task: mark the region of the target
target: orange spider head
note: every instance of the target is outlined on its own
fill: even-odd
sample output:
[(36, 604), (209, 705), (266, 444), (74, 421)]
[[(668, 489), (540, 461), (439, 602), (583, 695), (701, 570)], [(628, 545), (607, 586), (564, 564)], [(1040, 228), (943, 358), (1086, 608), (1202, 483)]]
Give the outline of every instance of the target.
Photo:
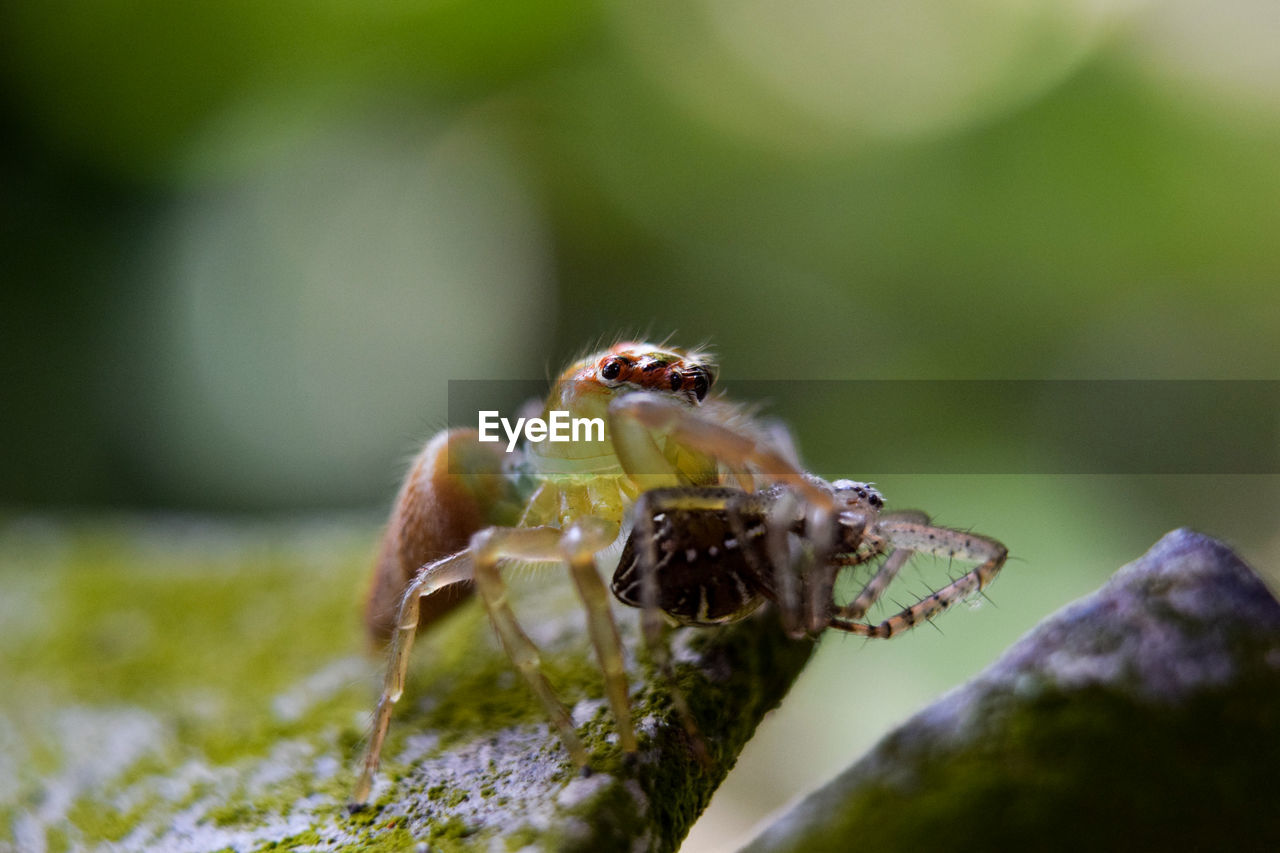
[(611, 388), (629, 387), (682, 395), (691, 402), (701, 402), (706, 396), (715, 380), (715, 369), (709, 358), (701, 353), (668, 349), (646, 343), (624, 342), (595, 357), (594, 370), (595, 379), (603, 386)]
[(610, 399), (629, 390), (645, 390), (676, 396), (693, 405), (705, 399), (715, 381), (716, 373), (715, 365), (707, 354), (696, 351), (686, 351), (644, 342), (627, 341), (615, 344), (607, 350), (593, 354), (575, 363), (562, 374), (552, 395), (557, 404), (574, 411), (607, 406)]

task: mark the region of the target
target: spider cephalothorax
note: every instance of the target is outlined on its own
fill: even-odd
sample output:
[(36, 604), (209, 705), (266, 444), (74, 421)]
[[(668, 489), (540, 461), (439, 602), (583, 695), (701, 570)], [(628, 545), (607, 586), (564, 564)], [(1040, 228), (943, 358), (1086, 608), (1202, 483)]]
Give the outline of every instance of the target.
[[(452, 429), (429, 441), (406, 478), (387, 527), (365, 613), (371, 639), (391, 642), (390, 660), (354, 802), (367, 802), (394, 703), (401, 696), (415, 634), (475, 588), (503, 646), (551, 718), (575, 764), (586, 768), (589, 757), (567, 711), (538, 666), (538, 652), (510, 609), (502, 570), (516, 562), (565, 564), (586, 608), (588, 632), (605, 676), (605, 689), (624, 753), (637, 750), (619, 636), (596, 559), (633, 525), (611, 587), (621, 602), (641, 608), (643, 635), (663, 673), (671, 674), (658, 614), (687, 625), (713, 625), (742, 618), (767, 601), (776, 602), (788, 633), (798, 637), (830, 628), (884, 638), (930, 618), (988, 583), (1003, 563), (1006, 550), (994, 540), (931, 525), (921, 513), (882, 514), (883, 500), (873, 487), (845, 480), (827, 482), (801, 471), (774, 431), (761, 428), (743, 409), (710, 392), (716, 367), (704, 354), (631, 341), (579, 360), (561, 374), (547, 396), (544, 412), (562, 411), (585, 419), (600, 418), (607, 427), (597, 440), (530, 444), (522, 449), (523, 463), (512, 466), (497, 445), (483, 443), (476, 430)], [(913, 552), (940, 554), (980, 566), (876, 626), (860, 620)], [(831, 593), (840, 570), (888, 555), (853, 603), (837, 607)], [(691, 734), (696, 730), (679, 695), (676, 706)]]

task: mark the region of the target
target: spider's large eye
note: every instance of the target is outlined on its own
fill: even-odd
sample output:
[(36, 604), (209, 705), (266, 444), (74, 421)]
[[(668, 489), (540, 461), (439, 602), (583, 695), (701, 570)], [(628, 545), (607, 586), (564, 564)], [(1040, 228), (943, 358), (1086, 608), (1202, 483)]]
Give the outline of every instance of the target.
[(600, 378), (606, 381), (612, 381), (617, 379), (620, 375), (622, 368), (622, 363), (620, 359), (615, 358), (611, 358), (602, 365), (599, 371)]
[(698, 369), (695, 374), (694, 379), (693, 389), (696, 399), (700, 402), (705, 398), (710, 388), (711, 382), (706, 372), (702, 369)]

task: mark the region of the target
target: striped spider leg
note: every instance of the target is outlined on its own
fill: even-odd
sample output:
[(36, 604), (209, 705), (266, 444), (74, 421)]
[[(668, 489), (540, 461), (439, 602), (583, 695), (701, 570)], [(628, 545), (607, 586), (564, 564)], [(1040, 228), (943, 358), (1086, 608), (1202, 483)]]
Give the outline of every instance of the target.
[[(828, 625), (834, 629), (876, 638), (888, 638), (932, 619), (956, 603), (979, 593), (987, 587), (1003, 567), (1008, 551), (1003, 544), (991, 538), (965, 531), (932, 525), (924, 513), (895, 513), (882, 516), (867, 534), (872, 550), (891, 550), (890, 556), (851, 604), (832, 613)], [(859, 621), (870, 607), (882, 594), (911, 553), (928, 554), (977, 565), (972, 569), (926, 597), (875, 625)], [(837, 481), (834, 486), (849, 481)]]

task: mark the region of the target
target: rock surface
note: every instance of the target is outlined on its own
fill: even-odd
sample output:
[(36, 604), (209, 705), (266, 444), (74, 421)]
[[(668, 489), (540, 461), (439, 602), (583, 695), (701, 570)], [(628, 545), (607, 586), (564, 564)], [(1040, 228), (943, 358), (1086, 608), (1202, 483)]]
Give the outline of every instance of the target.
[(685, 631), (676, 648), (678, 677), (713, 753), (709, 768), (695, 760), (682, 728), (670, 712), (667, 692), (637, 649), (635, 611), (618, 607), (642, 749), (636, 761), (624, 764), (572, 584), (563, 568), (528, 570), (512, 580), (512, 601), (592, 753), (595, 773), (579, 777), (544, 716), (502, 653), (479, 606), (466, 605), (418, 642), (405, 696), (397, 707), (371, 809), (350, 816), (346, 808), (381, 674), (381, 659), (363, 655), (357, 608), (376, 537), (376, 525), (362, 520), (249, 527), (187, 520), (66, 523), (18, 518), (0, 524), (0, 851), (403, 850), (674, 850), (768, 709), (777, 704), (813, 650), (809, 642), (789, 642), (769, 619), (751, 619), (727, 631)]
[(1167, 534), (1145, 556), (1120, 570), (1102, 589), (1045, 619), (986, 670), (905, 723), (841, 775), (794, 807), (750, 844), (743, 853), (847, 851), (1136, 850), (1280, 850), (1280, 810), (1276, 806), (1280, 760), (1280, 605), (1255, 573), (1224, 545), (1186, 529)]

